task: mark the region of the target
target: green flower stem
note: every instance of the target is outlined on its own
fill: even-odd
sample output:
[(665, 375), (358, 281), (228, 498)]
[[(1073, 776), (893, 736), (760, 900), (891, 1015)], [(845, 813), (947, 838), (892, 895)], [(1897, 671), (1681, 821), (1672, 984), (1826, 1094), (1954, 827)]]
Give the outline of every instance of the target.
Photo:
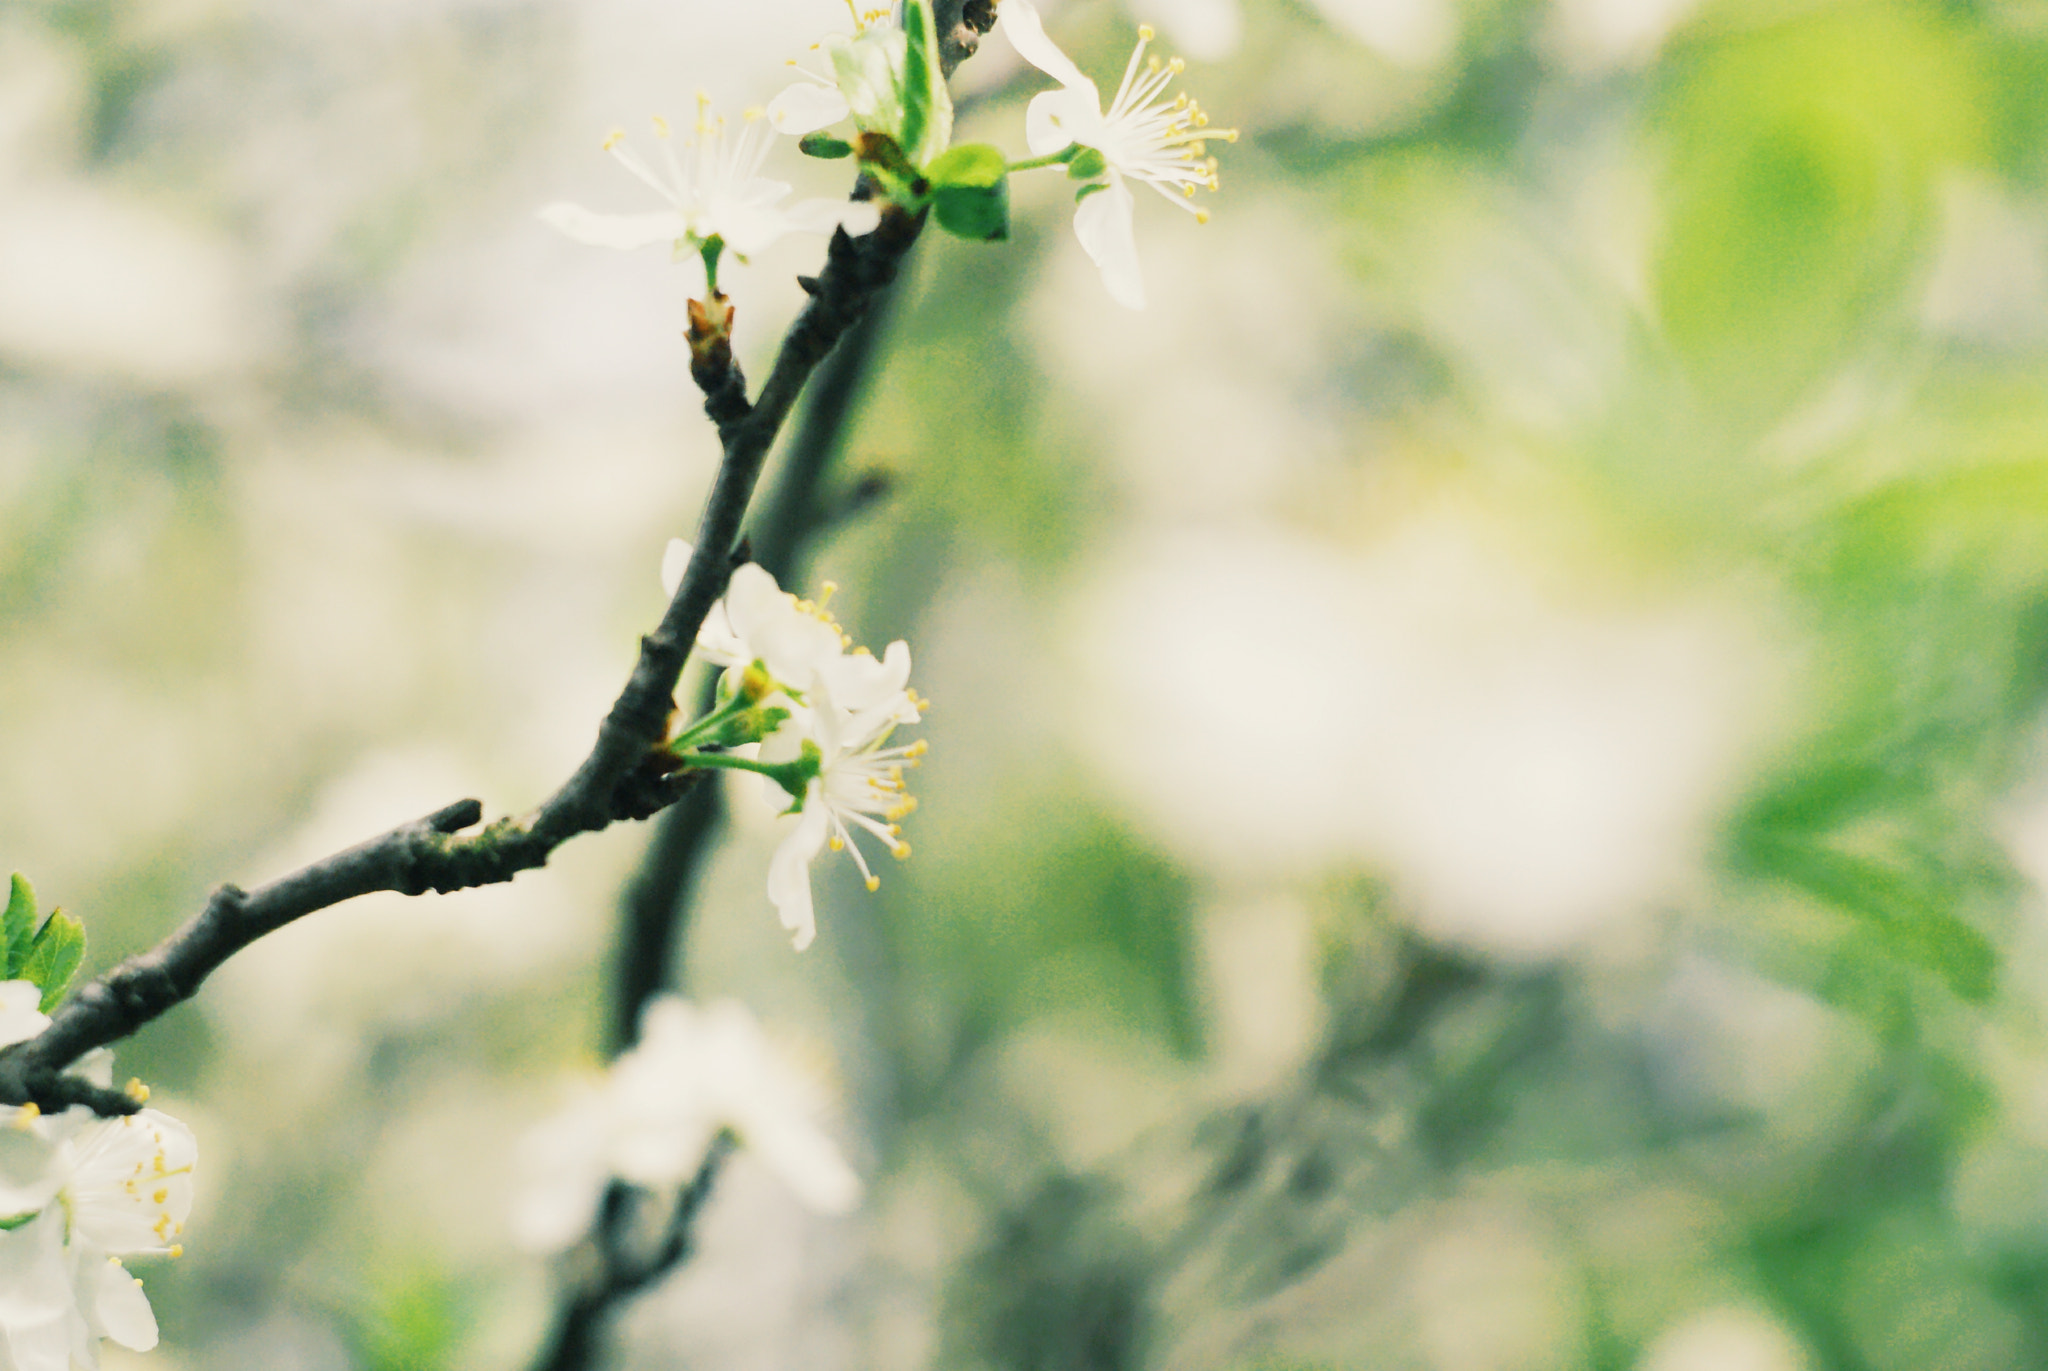
[(744, 691), (735, 691), (731, 699), (694, 721), (681, 733), (668, 744), (669, 749), (680, 755), (714, 734), (730, 721), (755, 706), (757, 702), (749, 698)]
[(1082, 150), (1079, 144), (1071, 143), (1057, 152), (1006, 164), (1006, 173), (1039, 169), (1054, 166), (1063, 166), (1071, 162)]
[(818, 764), (814, 753), (807, 749), (806, 755), (785, 763), (772, 764), (724, 753), (691, 752), (679, 754), (679, 760), (685, 768), (726, 769), (748, 771), (771, 779), (794, 798), (802, 801), (809, 781), (818, 774)]

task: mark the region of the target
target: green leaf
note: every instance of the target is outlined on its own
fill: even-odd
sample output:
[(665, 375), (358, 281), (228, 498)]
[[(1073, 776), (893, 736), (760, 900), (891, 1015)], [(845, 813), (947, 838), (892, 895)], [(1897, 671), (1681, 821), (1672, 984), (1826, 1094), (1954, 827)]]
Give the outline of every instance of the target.
[(22, 873), (17, 872), (12, 875), (11, 893), (0, 929), (4, 930), (6, 963), (4, 979), (17, 979), (35, 930), (36, 918), (35, 896), (31, 885)]
[(86, 939), (82, 924), (59, 909), (54, 911), (32, 941), (20, 971), (21, 977), (30, 981), (43, 991), (39, 1008), (47, 1014), (62, 997), (83, 959)]
[(843, 159), (853, 152), (852, 144), (822, 132), (812, 132), (802, 136), (799, 141), (799, 150), (806, 155), (827, 160)]
[(942, 74), (936, 23), (929, 0), (906, 0), (902, 22), (908, 41), (904, 62), (903, 115), (900, 142), (911, 160), (919, 166), (929, 165), (949, 145), (952, 122), (952, 105)]

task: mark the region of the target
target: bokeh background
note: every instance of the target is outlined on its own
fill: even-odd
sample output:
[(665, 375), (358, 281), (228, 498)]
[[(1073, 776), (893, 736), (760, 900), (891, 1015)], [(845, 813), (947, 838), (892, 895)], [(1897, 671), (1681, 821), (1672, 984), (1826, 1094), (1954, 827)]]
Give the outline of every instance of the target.
[[(868, 897), (846, 863), (819, 867), (820, 939), (793, 955), (764, 897), (768, 810), (740, 787), (675, 971), (693, 995), (736, 995), (835, 1084), (834, 1127), (870, 1188), (854, 1217), (813, 1218), (742, 1154), (719, 1187), (692, 1263), (620, 1321), (617, 1366), (1075, 1371), (2012, 1371), (2048, 1355), (2048, 2), (1998, 0), (1065, 0), (1051, 32), (1107, 83), (1147, 19), (1218, 123), (1239, 126), (1206, 227), (1140, 195), (1148, 311), (1117, 308), (1074, 243), (1059, 176), (1020, 179), (1009, 245), (921, 244), (832, 480), (885, 475), (889, 491), (807, 550), (861, 640), (910, 639), (932, 712), (911, 860)], [(537, 803), (580, 759), (659, 605), (662, 544), (692, 527), (717, 453), (684, 371), (689, 268), (566, 242), (533, 216), (544, 201), (649, 208), (598, 146), (609, 127), (765, 101), (803, 46), (847, 20), (824, 0), (0, 0), (0, 860), (88, 923), (93, 970), (158, 940), (224, 879), (249, 884), (467, 794), (499, 813)], [(648, 830), (622, 825), (497, 890), (341, 906), (265, 940), (122, 1053), (204, 1146), (188, 1256), (147, 1272), (166, 1343), (120, 1369), (522, 1367), (549, 1320), (550, 1271), (510, 1242), (520, 1137), (601, 1063), (610, 939)], [(790, 239), (733, 277), (741, 355), (759, 375), (821, 245)], [(960, 73), (963, 132), (1022, 154), (1022, 105), (1044, 83), (995, 36)], [(780, 152), (802, 194), (843, 194), (845, 171)]]

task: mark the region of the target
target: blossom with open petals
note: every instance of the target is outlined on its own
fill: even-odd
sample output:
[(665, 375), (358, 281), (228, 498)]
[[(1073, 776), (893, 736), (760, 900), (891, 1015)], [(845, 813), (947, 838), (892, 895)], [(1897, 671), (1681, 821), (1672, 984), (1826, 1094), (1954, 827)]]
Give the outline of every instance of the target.
[(1144, 56), (1154, 31), (1143, 25), (1118, 91), (1105, 109), (1097, 87), (1048, 37), (1031, 0), (1004, 0), (998, 20), (1019, 55), (1062, 84), (1060, 90), (1039, 93), (1026, 109), (1026, 140), (1033, 154), (1043, 156), (1075, 144), (1100, 154), (1104, 166), (1099, 178), (1081, 189), (1075, 222), (1077, 238), (1100, 270), (1112, 298), (1132, 309), (1144, 307), (1144, 291), (1133, 231), (1133, 197), (1125, 181), (1132, 178), (1152, 187), (1168, 200), (1205, 221), (1208, 213), (1192, 202), (1197, 189), (1217, 189), (1216, 162), (1205, 151), (1208, 138), (1235, 141), (1236, 130), (1209, 130), (1207, 116), (1184, 94), (1167, 99), (1164, 91), (1184, 67), (1178, 57), (1167, 63)]
[[(840, 709), (829, 684), (822, 678), (814, 682), (808, 707), (798, 711), (761, 745), (762, 762), (812, 759), (815, 771), (805, 783), (803, 796), (784, 817), (786, 831), (770, 861), (768, 893), (799, 952), (815, 938), (816, 922), (808, 868), (824, 848), (848, 851), (871, 892), (880, 883), (855, 840), (855, 829), (867, 831), (899, 860), (910, 856), (910, 845), (901, 839), (898, 821), (916, 809), (916, 800), (908, 794), (902, 774), (926, 752), (926, 743), (885, 746), (901, 712), (917, 713), (922, 702), (905, 690), (878, 692), (865, 710), (857, 713)], [(907, 647), (899, 660), (907, 673)]]
[(758, 1155), (803, 1203), (823, 1214), (844, 1214), (859, 1202), (862, 1185), (820, 1124), (825, 1094), (817, 1081), (773, 1045), (744, 1006), (730, 999), (699, 1007), (671, 994), (652, 999), (643, 1010), (639, 1041), (617, 1059), (603, 1083), (584, 1091), (564, 1113), (536, 1128), (522, 1147), (529, 1183), (513, 1213), (514, 1228), (523, 1245), (542, 1251), (561, 1250), (590, 1230), (605, 1188), (614, 1179), (671, 1195), (694, 1176), (719, 1132), (730, 1131), (742, 1146)]
[[(0, 1234), (0, 1364), (23, 1371), (62, 1371), (98, 1365), (98, 1342), (106, 1337), (131, 1350), (147, 1350), (157, 1343), (158, 1327), (141, 1283), (122, 1266), (121, 1257), (178, 1254), (183, 1225), (190, 1210), (197, 1145), (189, 1129), (161, 1111), (144, 1110), (134, 1116), (102, 1118), (79, 1106), (50, 1117), (25, 1107), (11, 1110), (2, 1133), (9, 1139), (10, 1200), (40, 1190), (40, 1202)], [(42, 1185), (24, 1186), (27, 1149), (35, 1149)], [(107, 1055), (101, 1053), (91, 1067), (104, 1067)]]
[(829, 233), (840, 226), (855, 235), (871, 231), (880, 220), (875, 205), (813, 198), (783, 206), (791, 186), (758, 175), (777, 135), (758, 114), (750, 111), (734, 134), (722, 118), (708, 118), (702, 97), (693, 139), (685, 140), (680, 156), (668, 122), (658, 118), (654, 122), (663, 162), (658, 170), (627, 145), (622, 129), (608, 136), (603, 146), (629, 171), (667, 203), (664, 209), (634, 214), (601, 214), (567, 202), (551, 203), (539, 212), (545, 221), (579, 242), (625, 250), (667, 241), (680, 253), (716, 245), (745, 258), (792, 232)]

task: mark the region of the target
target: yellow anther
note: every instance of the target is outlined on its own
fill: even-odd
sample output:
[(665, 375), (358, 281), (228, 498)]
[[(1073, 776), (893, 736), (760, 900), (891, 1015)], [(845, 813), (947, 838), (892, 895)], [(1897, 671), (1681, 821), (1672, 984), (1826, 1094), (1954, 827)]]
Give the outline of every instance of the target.
[(124, 1188), (128, 1193), (133, 1194), (139, 1193), (138, 1185), (135, 1179), (131, 1178), (124, 1182)]
[(1199, 128), (1206, 128), (1209, 121), (1206, 113), (1197, 111), (1192, 117), (1194, 125)]
[(828, 843), (829, 849), (835, 853), (843, 850), (844, 846), (843, 840), (835, 834), (829, 838)]
[(1234, 128), (1222, 131), (1215, 135), (1224, 138), (1226, 141), (1234, 144), (1238, 139), (1238, 130)]
[(174, 1259), (182, 1257), (184, 1250), (181, 1244), (174, 1244), (169, 1248), (168, 1255)]
[(1187, 144), (1187, 149), (1190, 155), (1200, 158), (1206, 154), (1206, 149), (1204, 143), (1198, 139)]
[(1141, 42), (1151, 42), (1155, 37), (1157, 32), (1148, 24), (1141, 24), (1138, 29), (1139, 38)]
[(22, 1105), (13, 1121), (13, 1127), (21, 1131), (28, 1131), (33, 1123), (41, 1114), (40, 1107), (32, 1101)]
[(652, 122), (656, 136), (665, 139), (670, 137), (672, 132), (671, 127), (666, 119), (659, 115), (653, 115)]
[(1192, 184), (1184, 184), (1182, 187), (1182, 192), (1185, 198), (1192, 198), (1194, 194), (1195, 188)]
[(910, 745), (905, 754), (906, 757), (915, 758), (925, 755), (929, 751), (929, 746), (926, 740), (921, 739)]
[(117, 1267), (121, 1266), (122, 1263), (119, 1257), (110, 1255), (107, 1259), (110, 1264)]
[(841, 634), (841, 644), (842, 648), (852, 647), (853, 641), (849, 635)]
[(765, 110), (757, 105), (743, 110), (742, 117), (744, 121), (750, 123), (758, 121), (765, 116)]
[(131, 1078), (124, 1088), (124, 1093), (139, 1103), (146, 1103), (150, 1097), (151, 1093), (149, 1087), (138, 1078)]
[(873, 655), (870, 649), (863, 644), (852, 649), (853, 655), (867, 657), (872, 657)]
[(1205, 224), (1210, 221), (1210, 213), (1206, 210), (1196, 210), (1196, 220), (1198, 224)]
[(624, 128), (615, 128), (608, 133), (603, 141), (602, 148), (607, 152), (611, 151), (621, 142), (625, 139), (626, 135)]
[(1179, 57), (1175, 57), (1169, 61), (1167, 65), (1168, 69), (1172, 74), (1177, 75), (1181, 74), (1185, 68), (1185, 60)]
[(899, 861), (906, 860), (911, 856), (911, 846), (906, 842), (901, 842), (891, 850), (892, 856)]
[(901, 832), (899, 824), (892, 822), (887, 825), (887, 832), (892, 837), (899, 837)]
[(168, 1198), (168, 1188), (160, 1188), (152, 1194), (152, 1202), (160, 1205), (166, 1202)]
[(1147, 71), (1153, 73), (1157, 73), (1161, 68), (1161, 63), (1159, 58), (1155, 56), (1148, 59), (1147, 64)]
[(871, 874), (865, 880), (866, 887), (871, 893), (877, 891), (880, 885), (880, 881), (878, 877)]

